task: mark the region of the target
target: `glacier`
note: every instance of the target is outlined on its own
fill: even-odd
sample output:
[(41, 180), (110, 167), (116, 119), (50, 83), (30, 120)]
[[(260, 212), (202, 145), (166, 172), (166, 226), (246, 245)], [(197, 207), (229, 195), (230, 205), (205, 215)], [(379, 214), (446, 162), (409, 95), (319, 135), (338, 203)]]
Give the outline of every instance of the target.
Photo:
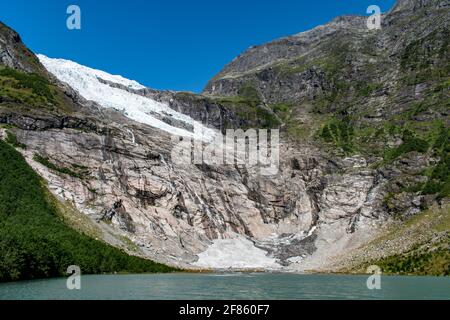
[[(207, 142), (212, 141), (216, 133), (214, 129), (208, 128), (190, 117), (172, 109), (166, 104), (120, 88), (113, 87), (99, 80), (104, 80), (121, 85), (129, 89), (138, 90), (146, 88), (146, 87), (133, 80), (127, 79), (119, 75), (112, 75), (106, 72), (84, 66), (72, 61), (63, 59), (50, 58), (42, 54), (38, 54), (37, 56), (46, 69), (59, 80), (66, 83), (80, 94), (84, 98), (95, 102), (105, 108), (112, 108), (121, 112), (130, 119), (159, 129), (174, 135), (188, 137)], [(185, 129), (176, 127), (158, 119), (154, 114), (164, 117), (168, 116), (184, 123), (199, 130), (192, 132)]]

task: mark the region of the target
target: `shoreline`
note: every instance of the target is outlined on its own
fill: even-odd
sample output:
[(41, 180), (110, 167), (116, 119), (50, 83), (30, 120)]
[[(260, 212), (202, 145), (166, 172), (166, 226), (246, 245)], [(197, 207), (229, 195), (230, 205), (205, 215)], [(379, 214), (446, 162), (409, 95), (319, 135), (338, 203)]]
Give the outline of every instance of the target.
[[(370, 276), (370, 273), (362, 273), (358, 272), (352, 273), (337, 272), (315, 271), (299, 272), (289, 271), (291, 272), (277, 270), (277, 271), (251, 269), (229, 270), (223, 269), (225, 270), (185, 270), (170, 272), (140, 273), (134, 273), (122, 272), (112, 273), (90, 274), (81, 274), (81, 276), (115, 276), (134, 275), (141, 276), (164, 275), (172, 274), (185, 275), (193, 274), (198, 275), (221, 275), (226, 274), (230, 275), (235, 274), (235, 275), (244, 274), (264, 274), (302, 276)], [(381, 276), (394, 277), (422, 277), (445, 278), (450, 276), (440, 275), (428, 275), (406, 274), (381, 273)], [(4, 284), (46, 280), (67, 279), (67, 277), (61, 276), (59, 277), (54, 277), (30, 279), (24, 279), (4, 282), (0, 282), (0, 286)]]

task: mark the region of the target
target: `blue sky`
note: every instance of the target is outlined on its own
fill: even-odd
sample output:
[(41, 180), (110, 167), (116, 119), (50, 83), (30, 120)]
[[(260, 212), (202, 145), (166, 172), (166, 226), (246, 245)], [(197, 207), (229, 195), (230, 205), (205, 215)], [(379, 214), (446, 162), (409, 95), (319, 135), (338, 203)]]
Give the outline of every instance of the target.
[[(19, 32), (27, 46), (35, 52), (54, 57), (69, 59), (88, 66), (130, 78), (152, 88), (200, 92), (209, 80), (227, 63), (250, 46), (263, 43), (280, 37), (297, 33), (327, 22), (337, 16), (345, 14), (366, 15), (368, 5), (377, 4), (384, 13), (393, 6), (395, 0), (270, 0), (129, 0), (125, 1), (113, 0), (46, 0), (0, 0), (0, 20)], [(81, 30), (68, 30), (66, 26), (66, 9), (71, 3), (81, 7)]]

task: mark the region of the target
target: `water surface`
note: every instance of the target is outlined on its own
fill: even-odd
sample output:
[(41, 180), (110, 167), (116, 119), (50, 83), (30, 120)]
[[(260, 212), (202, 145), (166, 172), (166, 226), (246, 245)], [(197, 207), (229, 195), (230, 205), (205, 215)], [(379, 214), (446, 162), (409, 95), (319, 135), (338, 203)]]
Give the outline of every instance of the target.
[(117, 275), (81, 275), (81, 290), (68, 290), (66, 284), (66, 278), (58, 278), (42, 280), (25, 281), (0, 284), (0, 299), (156, 299), (160, 300), (171, 299), (324, 299), (450, 299), (450, 277), (385, 276), (381, 276), (381, 290), (369, 290), (366, 284), (367, 276), (361, 275), (309, 275), (287, 274), (250, 274), (242, 273), (220, 274), (182, 274)]

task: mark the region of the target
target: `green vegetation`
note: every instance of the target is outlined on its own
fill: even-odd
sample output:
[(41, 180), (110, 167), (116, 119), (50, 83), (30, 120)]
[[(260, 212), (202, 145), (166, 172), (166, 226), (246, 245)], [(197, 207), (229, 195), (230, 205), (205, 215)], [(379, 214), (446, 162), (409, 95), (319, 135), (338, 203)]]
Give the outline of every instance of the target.
[[(388, 185), (388, 192), (384, 199), (383, 203), (395, 217), (402, 218), (395, 213), (396, 204), (396, 200), (400, 199), (407, 194), (433, 195), (431, 198), (438, 200), (450, 197), (450, 128), (448, 128), (441, 122), (437, 122), (433, 123), (427, 122), (425, 132), (416, 127), (413, 131), (406, 129), (403, 130), (403, 143), (396, 148), (389, 149), (385, 150), (383, 161), (377, 163), (376, 166), (380, 166), (388, 164), (407, 153), (412, 151), (423, 153), (427, 152), (427, 157), (431, 157), (431, 163), (427, 165), (425, 164), (412, 174), (405, 173), (401, 178), (400, 184), (396, 181)], [(427, 209), (429, 202), (421, 203), (421, 209)], [(393, 131), (398, 135), (398, 129)]]
[(420, 251), (411, 253), (407, 255), (396, 255), (388, 257), (377, 262), (377, 265), (382, 269), (384, 273), (397, 274), (433, 275), (450, 276), (450, 249), (443, 247), (445, 248), (439, 248), (432, 251)]
[[(60, 167), (51, 162), (49, 159), (38, 154), (34, 154), (33, 159), (35, 161), (40, 163), (48, 168), (60, 173), (69, 175), (70, 176), (81, 179), (85, 178), (85, 176), (89, 173), (85, 170), (81, 170), (75, 171), (69, 168), (65, 167)], [(74, 167), (73, 165), (71, 166), (78, 169), (80, 168)]]
[(256, 108), (256, 116), (255, 120), (258, 120), (261, 124), (263, 128), (274, 129), (280, 126), (281, 122), (277, 118), (271, 111), (266, 109), (266, 108), (260, 106)]
[(17, 70), (9, 68), (0, 69), (0, 77), (11, 78), (17, 81), (11, 82), (11, 88), (20, 89), (31, 89), (35, 95), (45, 97), (48, 101), (52, 101), (55, 98), (49, 87), (49, 83), (47, 79), (37, 74), (31, 73), (29, 74), (17, 71)]
[[(404, 221), (393, 224), (380, 236), (358, 250), (358, 255), (354, 258), (357, 262), (355, 266), (350, 268), (354, 271), (363, 272), (371, 265), (379, 265), (385, 274), (405, 274), (428, 275), (450, 275), (450, 253), (449, 249), (450, 241), (450, 209), (449, 205), (440, 206), (436, 205)], [(379, 257), (367, 260), (367, 253), (371, 253), (370, 256), (374, 255)]]
[(13, 133), (8, 130), (7, 129), (6, 134), (7, 135), (5, 141), (10, 144), (14, 146), (22, 149), (26, 149), (26, 145), (22, 143), (20, 143), (17, 139), (17, 138)]
[[(384, 273), (393, 274), (437, 275), (442, 276), (446, 276), (450, 275), (450, 252), (449, 248), (450, 242), (450, 215), (449, 206), (440, 208), (432, 208), (425, 211), (418, 215), (411, 218), (403, 223), (399, 229), (392, 230), (388, 237), (393, 240), (399, 239), (403, 242), (406, 237), (415, 244), (408, 250), (401, 254), (391, 255), (371, 263), (380, 266)], [(436, 242), (430, 239), (436, 238), (439, 233), (443, 235)], [(416, 241), (422, 237), (421, 243)]]
[(325, 141), (331, 143), (335, 146), (343, 150), (345, 154), (351, 153), (354, 149), (353, 143), (354, 131), (352, 127), (348, 118), (340, 119), (334, 118), (325, 124), (321, 130), (320, 137)]
[(427, 182), (416, 186), (410, 191), (416, 192), (420, 191), (424, 194), (437, 194), (438, 199), (448, 197), (450, 196), (450, 128), (444, 128), (443, 126), (433, 145), (434, 155), (439, 158), (439, 162), (424, 173), (428, 176)]
[[(332, 44), (322, 49), (327, 53), (309, 63), (325, 73), (325, 77), (330, 86), (324, 93), (314, 98), (312, 102), (314, 112), (333, 119), (323, 125), (318, 132), (317, 136), (348, 154), (358, 153), (383, 157), (383, 164), (389, 163), (407, 153), (414, 151), (424, 153), (433, 150), (434, 134), (436, 127), (436, 114), (446, 112), (449, 107), (448, 97), (450, 66), (448, 62), (448, 30), (438, 30), (432, 34), (409, 45), (401, 55), (401, 74), (413, 79), (415, 83), (422, 83), (421, 77), (426, 80), (427, 84), (420, 88), (420, 94), (416, 101), (406, 101), (388, 100), (388, 104), (392, 104), (393, 108), (386, 108), (378, 113), (377, 104), (372, 104), (368, 98), (386, 85), (381, 81), (383, 68), (381, 64), (383, 57), (379, 57), (380, 62), (375, 65), (368, 62), (361, 67), (367, 72), (361, 72), (362, 77), (355, 82), (353, 73), (347, 62), (352, 59), (352, 48), (345, 39), (338, 44)], [(386, 149), (386, 145), (402, 137), (403, 142), (400, 146)], [(403, 81), (395, 89), (399, 93), (404, 92), (406, 87)], [(371, 120), (375, 111), (384, 120), (379, 122)], [(439, 188), (444, 185), (439, 182)], [(429, 191), (433, 187), (429, 184)], [(367, 52), (373, 49), (367, 48)], [(365, 75), (371, 75), (367, 79)]]
[(382, 84), (378, 83), (370, 83), (360, 82), (356, 87), (357, 95), (361, 96), (366, 97), (370, 96), (371, 94), (382, 88)]
[(0, 97), (1, 105), (7, 107), (17, 110), (29, 111), (43, 109), (47, 111), (69, 111), (67, 100), (61, 90), (50, 83), (44, 76), (34, 73), (27, 73), (6, 67), (0, 65)]
[(414, 85), (420, 83), (439, 80), (447, 78), (450, 73), (449, 53), (450, 43), (450, 31), (447, 29), (438, 29), (431, 33), (425, 37), (413, 42), (405, 48), (401, 57), (401, 68), (405, 75), (404, 78), (404, 82), (409, 85)]
[(328, 116), (309, 112), (311, 109), (311, 103), (308, 101), (304, 101), (297, 104), (285, 102), (283, 102), (270, 105), (268, 106), (283, 124), (282, 130), (285, 132), (288, 138), (296, 142), (304, 142), (311, 141), (316, 134), (317, 130), (321, 128), (323, 123), (327, 121)]
[(74, 168), (83, 170), (87, 170), (89, 168), (83, 165), (81, 165), (74, 163), (69, 164)]
[(85, 274), (95, 273), (128, 272), (138, 273), (147, 272), (171, 272), (175, 269), (151, 261), (129, 255), (118, 249), (79, 233), (66, 225), (63, 218), (59, 213), (58, 207), (48, 200), (48, 194), (41, 179), (27, 164), (21, 155), (13, 147), (0, 140), (0, 281), (5, 281), (60, 276), (64, 276), (68, 265), (78, 265)]
[(235, 112), (236, 115), (240, 118), (247, 121), (249, 127), (253, 126), (256, 124), (260, 125), (264, 128), (275, 128), (281, 125), (279, 120), (276, 116), (273, 111), (263, 106), (257, 90), (248, 83), (247, 83), (238, 90), (238, 96), (232, 96), (216, 97), (212, 98), (214, 102), (224, 105)]
[[(241, 87), (238, 91), (238, 96), (230, 96), (218, 97), (214, 98), (214, 101), (220, 103), (224, 104), (228, 106), (234, 106), (237, 110), (248, 108), (254, 110), (261, 102), (261, 101), (257, 90), (247, 83)], [(243, 112), (246, 110), (240, 110)]]
[(275, 70), (282, 76), (285, 77), (294, 74), (302, 73), (310, 68), (312, 68), (312, 64), (308, 63), (303, 57), (298, 58), (298, 56), (290, 61), (286, 62), (280, 63), (274, 66)]
[(386, 162), (389, 162), (408, 152), (416, 151), (420, 153), (424, 153), (428, 151), (429, 145), (427, 141), (422, 139), (418, 138), (414, 133), (407, 129), (403, 130), (403, 135), (402, 139), (403, 141), (401, 145), (397, 147), (392, 149), (388, 149), (385, 153), (384, 158)]
[(435, 146), (435, 151), (436, 155), (440, 157), (440, 161), (437, 164), (432, 170), (428, 181), (423, 187), (423, 193), (428, 194), (432, 194), (437, 193), (439, 198), (444, 198), (450, 196), (450, 128), (442, 129), (441, 134), (436, 141)]
[(288, 114), (292, 107), (290, 104), (286, 103), (278, 103), (271, 106), (272, 110), (282, 118), (285, 118), (287, 114)]
[(242, 97), (250, 101), (254, 101), (259, 103), (261, 99), (260, 98), (259, 94), (256, 88), (255, 88), (249, 83), (247, 83), (240, 87), (238, 91), (238, 96)]

